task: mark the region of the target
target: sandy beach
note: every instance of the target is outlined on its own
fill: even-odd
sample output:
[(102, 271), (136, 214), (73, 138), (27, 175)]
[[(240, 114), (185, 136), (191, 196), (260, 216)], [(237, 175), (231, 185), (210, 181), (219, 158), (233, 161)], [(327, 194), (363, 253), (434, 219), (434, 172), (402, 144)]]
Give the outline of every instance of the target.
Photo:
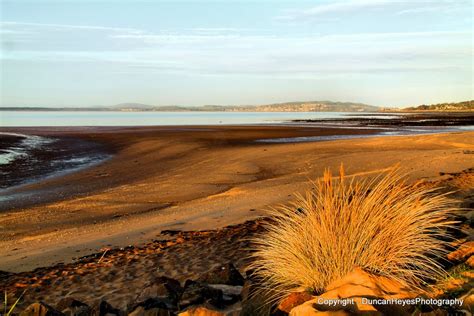
[(336, 170), (343, 163), (349, 175), (369, 176), (397, 163), (414, 180), (435, 178), (444, 173), (460, 172), (472, 167), (474, 142), (473, 132), (457, 132), (441, 134), (397, 137), (379, 137), (320, 142), (296, 143), (255, 143), (259, 139), (339, 134), (374, 133), (378, 130), (272, 126), (239, 126), (219, 127), (204, 127), (60, 128), (20, 128), (3, 130), (39, 135), (82, 138), (103, 144), (114, 157), (98, 165), (73, 173), (21, 187), (10, 194), (24, 195), (13, 203), (4, 203), (0, 218), (1, 234), (0, 248), (5, 255), (0, 258), (0, 270), (18, 272), (59, 263), (68, 263), (82, 256), (97, 252), (104, 247), (120, 247), (143, 244), (159, 236), (161, 230), (202, 230), (215, 229), (261, 217), (269, 207), (290, 201), (295, 194), (309, 188), (308, 180), (318, 178), (327, 167)]

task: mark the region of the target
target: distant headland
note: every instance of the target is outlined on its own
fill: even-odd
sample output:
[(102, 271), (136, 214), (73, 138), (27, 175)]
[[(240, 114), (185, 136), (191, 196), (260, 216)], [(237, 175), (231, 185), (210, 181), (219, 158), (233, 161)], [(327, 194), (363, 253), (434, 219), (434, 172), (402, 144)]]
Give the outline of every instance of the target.
[(300, 101), (259, 105), (217, 105), (187, 106), (173, 105), (159, 106), (137, 103), (121, 103), (116, 105), (108, 106), (74, 107), (37, 107), (33, 106), (23, 107), (0, 107), (0, 111), (111, 111), (134, 112), (144, 112), (148, 111), (161, 112), (266, 112), (377, 112), (382, 111), (386, 112), (413, 111), (474, 111), (474, 107), (473, 100), (454, 103), (444, 103), (429, 105), (424, 105), (402, 108), (390, 108), (352, 102), (316, 101)]

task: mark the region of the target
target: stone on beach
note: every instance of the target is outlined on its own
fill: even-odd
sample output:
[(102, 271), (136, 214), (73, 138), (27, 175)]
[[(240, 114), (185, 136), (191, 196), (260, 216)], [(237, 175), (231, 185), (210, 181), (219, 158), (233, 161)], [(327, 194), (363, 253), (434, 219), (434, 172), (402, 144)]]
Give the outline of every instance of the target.
[(97, 316), (123, 316), (124, 314), (122, 311), (114, 307), (106, 301), (102, 300), (93, 308), (92, 315)]
[(201, 304), (207, 302), (214, 306), (220, 307), (223, 303), (223, 292), (220, 290), (212, 288), (203, 283), (190, 280), (187, 280), (185, 284), (183, 293), (179, 301), (178, 306), (181, 310), (192, 305), (196, 305)]
[[(362, 298), (397, 299), (406, 299), (415, 297), (416, 293), (410, 292), (400, 283), (387, 277), (372, 275), (359, 268), (355, 268), (352, 272), (339, 280), (335, 281), (328, 285), (324, 293), (292, 309), (290, 315), (295, 316), (304, 315), (314, 309), (314, 315), (325, 315), (318, 312), (330, 312), (330, 315), (335, 312), (340, 313), (335, 315), (346, 315), (343, 313), (358, 314), (382, 315), (387, 311), (395, 312), (399, 315), (409, 315), (407, 310), (399, 306), (373, 306), (369, 304), (364, 304)], [(339, 302), (333, 306), (333, 302)]]
[(159, 310), (164, 309), (162, 310), (177, 311), (177, 304), (167, 297), (156, 297), (154, 298), (149, 298), (146, 300), (135, 304), (132, 310), (135, 311), (142, 309), (147, 312), (151, 310)]
[(301, 291), (299, 292), (294, 292), (290, 293), (287, 297), (280, 302), (277, 308), (277, 311), (282, 311), (280, 312), (288, 313), (294, 308), (314, 298), (313, 295), (312, 295), (305, 291)]
[(467, 259), (471, 256), (474, 255), (474, 241), (469, 241), (460, 245), (460, 247), (456, 250), (452, 252), (447, 255), (448, 260), (452, 261), (453, 262), (461, 262)]
[(199, 278), (198, 281), (210, 284), (222, 284), (244, 286), (244, 278), (231, 262), (211, 270)]
[(235, 304), (224, 309), (215, 309), (209, 306), (200, 306), (192, 307), (187, 310), (183, 312), (178, 314), (178, 316), (237, 316), (241, 315), (242, 308), (240, 303)]
[(176, 315), (171, 311), (166, 309), (158, 308), (154, 308), (146, 309), (142, 306), (139, 306), (130, 313), (127, 315), (132, 316), (171, 316)]
[(67, 297), (60, 300), (56, 307), (57, 309), (66, 315), (70, 316), (74, 315), (75, 316), (88, 316), (91, 314), (92, 310), (88, 305), (82, 302), (70, 297)]
[(154, 279), (145, 287), (143, 291), (140, 295), (137, 300), (140, 301), (144, 301), (151, 298), (161, 297), (165, 297), (171, 300), (176, 305), (183, 291), (179, 281), (163, 276)]

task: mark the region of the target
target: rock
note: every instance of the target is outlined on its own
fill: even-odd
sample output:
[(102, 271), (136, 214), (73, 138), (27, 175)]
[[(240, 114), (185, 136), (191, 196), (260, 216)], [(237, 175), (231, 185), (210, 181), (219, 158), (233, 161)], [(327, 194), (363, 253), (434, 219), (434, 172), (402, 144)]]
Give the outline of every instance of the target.
[(461, 276), (465, 278), (474, 280), (474, 271), (463, 271), (465, 272), (461, 272)]
[(238, 316), (241, 314), (242, 308), (239, 302), (237, 304), (230, 306), (227, 308), (218, 310), (213, 308), (209, 306), (198, 306), (192, 307), (185, 311), (177, 315), (180, 316)]
[[(364, 304), (362, 297), (355, 297), (337, 298), (331, 297), (330, 299), (324, 298), (324, 294), (317, 298), (317, 303), (312, 305), (319, 311), (344, 311), (357, 315), (362, 314), (379, 315), (383, 314), (377, 310), (377, 308), (369, 304)], [(396, 315), (404, 315), (402, 312)]]
[(177, 306), (175, 302), (171, 301), (169, 298), (165, 297), (156, 297), (154, 298), (150, 298), (144, 301), (138, 303), (133, 306), (132, 310), (134, 311), (141, 307), (144, 311), (148, 311), (152, 309), (156, 309), (173, 310), (177, 310)]
[(223, 298), (223, 292), (220, 290), (211, 288), (205, 284), (189, 280), (186, 281), (184, 290), (178, 304), (179, 309), (183, 309), (191, 305), (196, 305), (201, 304), (207, 302), (217, 307), (221, 307), (224, 303)]
[(374, 297), (390, 299), (403, 299), (416, 297), (416, 293), (412, 293), (397, 281), (381, 276), (372, 275), (359, 268), (355, 268), (353, 271), (341, 279), (333, 282), (326, 287), (326, 292), (322, 296), (326, 298), (337, 298), (360, 297)]
[(467, 286), (468, 287), (469, 287), (469, 283), (466, 279), (461, 276), (462, 277), (452, 278), (448, 278), (443, 284), (443, 289), (446, 293), (446, 291), (450, 292), (454, 291), (465, 290)]
[(99, 302), (99, 304), (94, 307), (91, 314), (94, 316), (113, 316), (111, 315), (121, 316), (124, 314), (120, 310), (115, 308), (112, 306), (107, 302), (103, 300)]
[(73, 298), (69, 297), (60, 300), (56, 307), (57, 309), (63, 313), (68, 316), (89, 316), (91, 313), (92, 309), (88, 305)]
[(153, 308), (145, 310), (145, 308), (141, 306), (139, 306), (130, 313), (129, 312), (128, 316), (174, 316), (175, 314), (171, 311), (165, 309), (159, 308)]
[(222, 291), (224, 295), (233, 296), (240, 296), (243, 288), (243, 286), (235, 286), (223, 284), (208, 284), (209, 287), (220, 290)]
[(294, 308), (314, 298), (312, 295), (305, 291), (300, 291), (302, 292), (294, 292), (289, 294), (286, 298), (281, 301), (277, 308), (277, 311), (282, 311), (280, 312), (288, 313)]
[(176, 305), (183, 291), (183, 289), (178, 281), (173, 279), (162, 276), (163, 277), (159, 277), (152, 281), (150, 285), (146, 286), (142, 293), (140, 295), (137, 300), (140, 301), (144, 301), (150, 298), (157, 298), (155, 297), (164, 298), (164, 297), (168, 298)]
[[(397, 305), (387, 305), (373, 306), (369, 304), (364, 304), (362, 298), (401, 299), (407, 299), (416, 297), (418, 293), (412, 293), (397, 281), (382, 276), (372, 275), (359, 268), (355, 268), (353, 271), (341, 279), (333, 282), (327, 286), (326, 291), (320, 297), (326, 299), (341, 299), (350, 298), (354, 300), (354, 304), (347, 305), (343, 309), (352, 313), (365, 313), (376, 314), (379, 312), (400, 315), (409, 315), (411, 306), (405, 307)], [(322, 305), (317, 308), (322, 309)]]
[(469, 241), (462, 244), (461, 245), (458, 249), (452, 252), (447, 255), (448, 260), (456, 263), (465, 261), (467, 259), (471, 256), (474, 255), (474, 241)]
[(42, 302), (37, 302), (28, 306), (25, 310), (20, 313), (20, 316), (63, 316), (64, 314), (56, 310), (52, 307)]
[(238, 285), (243, 286), (245, 280), (238, 270), (234, 266), (232, 263), (228, 263), (228, 264), (220, 266), (216, 268), (209, 271), (200, 277), (197, 281), (210, 284), (219, 284), (234, 285)]
[(474, 255), (471, 255), (466, 261), (466, 263), (469, 267), (474, 268)]
[(331, 283), (326, 288), (326, 292), (317, 297), (315, 297), (298, 306), (291, 309), (290, 315), (296, 316), (303, 315), (346, 315), (350, 314), (379, 315), (385, 314), (402, 315), (410, 315), (408, 308), (404, 308), (394, 305), (375, 306), (365, 303), (364, 298), (401, 299), (413, 298), (416, 297), (416, 293), (411, 293), (400, 283), (387, 277), (372, 275), (359, 268), (355, 268), (353, 271), (341, 279)]
[(461, 300), (462, 298), (463, 302), (461, 308), (468, 311), (472, 313), (474, 312), (474, 289), (471, 289), (471, 290), (460, 298)]
[(243, 287), (241, 286), (236, 286), (221, 284), (208, 284), (207, 286), (213, 289), (219, 290), (222, 291), (223, 295), (223, 302), (225, 305), (229, 305), (241, 300), (241, 294)]
[(311, 316), (315, 315), (322, 316), (346, 316), (350, 315), (349, 313), (343, 310), (329, 311), (319, 311), (315, 309), (314, 305), (318, 303), (317, 299), (312, 299), (314, 300), (307, 301), (301, 305), (298, 306), (294, 308), (290, 311), (289, 316)]

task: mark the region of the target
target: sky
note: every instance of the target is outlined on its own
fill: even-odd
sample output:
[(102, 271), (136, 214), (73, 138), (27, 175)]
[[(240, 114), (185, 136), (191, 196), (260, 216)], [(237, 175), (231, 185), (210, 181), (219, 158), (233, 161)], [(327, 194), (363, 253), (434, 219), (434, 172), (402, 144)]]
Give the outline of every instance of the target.
[(232, 1), (59, 0), (53, 1), (0, 0), (0, 106), (92, 106), (134, 102), (155, 105), (185, 105), (190, 106), (210, 104), (231, 105), (263, 104), (291, 101), (325, 100), (360, 102), (381, 106), (394, 107), (469, 100), (473, 99), (473, 9), (471, 0), (414, 0)]

